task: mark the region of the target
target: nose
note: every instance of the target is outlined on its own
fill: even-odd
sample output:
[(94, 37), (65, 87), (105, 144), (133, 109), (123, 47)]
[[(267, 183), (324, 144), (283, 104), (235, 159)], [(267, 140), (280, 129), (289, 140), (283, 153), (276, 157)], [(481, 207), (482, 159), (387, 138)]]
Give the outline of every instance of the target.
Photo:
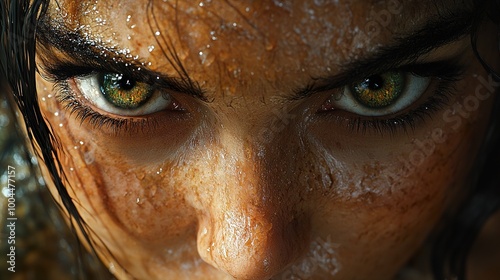
[(266, 213), (258, 209), (241, 204), (237, 200), (234, 204), (225, 206), (215, 211), (203, 222), (198, 234), (198, 250), (201, 257), (207, 262), (237, 279), (268, 279), (286, 268), (302, 251), (301, 240), (301, 232), (297, 230), (298, 226), (297, 219), (284, 218)]
[[(279, 172), (272, 174), (268, 172), (263, 172), (264, 165), (248, 152), (244, 156), (240, 156), (237, 161), (232, 162), (228, 159), (221, 161), (212, 174), (216, 174), (212, 181), (206, 185), (205, 191), (211, 194), (202, 197), (204, 209), (200, 209), (197, 245), (199, 254), (206, 262), (237, 279), (268, 279), (282, 271), (301, 255), (305, 248), (306, 240), (308, 236), (308, 225), (298, 209), (296, 196), (291, 194), (289, 180), (281, 180)], [(234, 167), (232, 171), (228, 171), (227, 165)], [(232, 150), (233, 155), (238, 153)]]

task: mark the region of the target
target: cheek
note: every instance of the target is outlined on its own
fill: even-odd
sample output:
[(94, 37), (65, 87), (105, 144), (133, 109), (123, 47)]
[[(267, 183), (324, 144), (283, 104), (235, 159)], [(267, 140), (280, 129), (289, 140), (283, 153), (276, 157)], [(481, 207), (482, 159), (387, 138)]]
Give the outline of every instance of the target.
[[(342, 128), (337, 128), (337, 133), (323, 133), (333, 130), (334, 124), (321, 121), (310, 126), (310, 140), (315, 146), (312, 150), (319, 151), (313, 162), (325, 164), (311, 173), (323, 175), (317, 177), (318, 186), (322, 186), (322, 178), (333, 176), (335, 180), (325, 180), (332, 186), (328, 191), (317, 189), (318, 196), (310, 201), (316, 201), (310, 208), (309, 212), (313, 213), (312, 227), (323, 233), (323, 238), (329, 237), (334, 244), (340, 244), (336, 253), (345, 271), (383, 271), (387, 269), (388, 275), (405, 262), (422, 243), (447, 209), (462, 198), (467, 189), (467, 177), (473, 163), (488, 121), (488, 114), (478, 113), (490, 111), (490, 102), (484, 102), (478, 110), (469, 112), (468, 118), (461, 118), (461, 125), (457, 126), (458, 121), (450, 122), (443, 116), (450, 108), (445, 108), (433, 116), (432, 120), (414, 130), (412, 134), (380, 137), (369, 133), (362, 136), (354, 133), (342, 133)], [(474, 88), (465, 87), (463, 93), (457, 96), (457, 103), (465, 99)], [(384, 258), (376, 257), (384, 254)]]
[[(116, 143), (98, 135), (94, 130), (88, 129), (86, 124), (82, 124), (67, 112), (56, 100), (51, 85), (39, 79), (38, 84), (39, 102), (43, 115), (50, 125), (58, 143), (57, 149), (66, 180), (64, 182), (83, 219), (91, 230), (93, 239), (100, 254), (104, 255), (104, 262), (118, 260), (123, 267), (132, 267), (146, 255), (162, 257), (157, 259), (175, 258), (182, 262), (185, 256), (164, 253), (170, 251), (181, 252), (185, 250), (196, 251), (195, 237), (196, 231), (193, 207), (188, 206), (184, 198), (185, 178), (180, 178), (171, 172), (179, 162), (168, 161), (172, 158), (172, 151), (152, 152), (144, 147), (152, 147), (152, 143), (128, 146)], [(133, 257), (122, 251), (124, 244), (129, 244), (127, 249), (135, 253)], [(137, 157), (132, 156), (140, 152), (133, 150), (141, 145), (143, 153)], [(59, 195), (49, 183), (49, 187), (56, 199)], [(113, 257), (109, 256), (106, 252), (113, 252)], [(140, 159), (132, 162), (130, 157)], [(169, 140), (165, 136), (164, 141)]]

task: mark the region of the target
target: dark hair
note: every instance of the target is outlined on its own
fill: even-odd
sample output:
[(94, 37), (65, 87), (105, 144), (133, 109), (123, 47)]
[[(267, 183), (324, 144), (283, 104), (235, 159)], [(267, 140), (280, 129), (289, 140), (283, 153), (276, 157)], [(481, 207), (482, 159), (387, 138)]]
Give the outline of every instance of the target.
[[(89, 230), (71, 199), (63, 183), (65, 179), (61, 163), (58, 158), (56, 147), (59, 145), (48, 126), (43, 120), (36, 98), (35, 75), (36, 70), (35, 59), (36, 32), (38, 19), (47, 11), (49, 0), (0, 0), (0, 27), (1, 31), (0, 40), (0, 59), (2, 75), (6, 77), (13, 91), (15, 100), (24, 118), (30, 141), (38, 144), (39, 149), (35, 149), (46, 165), (64, 206), (72, 218), (77, 227), (84, 235), (87, 242), (92, 246), (92, 240), (88, 237)], [(472, 246), (478, 234), (489, 217), (500, 208), (500, 173), (497, 169), (500, 165), (500, 98), (496, 98), (489, 128), (471, 174), (471, 180), (470, 193), (461, 206), (459, 211), (452, 217), (446, 226), (435, 239), (432, 255), (432, 269), (436, 279), (449, 279), (455, 277), (459, 279), (465, 279), (466, 271), (466, 262)], [(487, 59), (483, 57), (477, 44), (479, 35), (478, 30), (485, 19), (489, 19), (499, 27), (500, 0), (475, 0), (474, 20), (471, 36), (471, 44), (479, 60), (495, 80), (500, 80), (499, 75), (491, 68)]]
[[(45, 13), (49, 5), (49, 0), (11, 0), (0, 0), (0, 7), (0, 64), (0, 76), (6, 79), (12, 90), (14, 99), (23, 117), (27, 130), (27, 136), (32, 145), (33, 149), (44, 162), (59, 194), (65, 210), (69, 213), (72, 220), (71, 226), (76, 239), (75, 224), (82, 233), (87, 242), (92, 247), (92, 257), (87, 256), (81, 243), (75, 249), (78, 272), (77, 277), (83, 279), (90, 279), (89, 274), (96, 276), (93, 260), (97, 259), (92, 241), (89, 237), (89, 230), (78, 211), (63, 183), (64, 175), (57, 151), (58, 142), (43, 119), (37, 100), (35, 76), (36, 70), (35, 60), (36, 28), (39, 17)], [(105, 275), (107, 271), (101, 268), (97, 275)], [(34, 140), (38, 145), (39, 149), (36, 148)]]

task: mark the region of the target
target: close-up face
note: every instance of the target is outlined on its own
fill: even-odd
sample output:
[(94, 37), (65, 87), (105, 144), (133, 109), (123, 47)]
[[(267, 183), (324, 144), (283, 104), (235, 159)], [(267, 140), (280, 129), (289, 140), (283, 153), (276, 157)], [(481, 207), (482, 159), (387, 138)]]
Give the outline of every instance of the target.
[[(476, 59), (470, 43), (473, 3), (462, 1), (341, 0), (337, 1), (172, 1), (168, 0), (130, 1), (59, 1), (52, 1), (37, 30), (37, 86), (39, 107), (57, 142), (56, 151), (62, 166), (63, 181), (87, 228), (94, 247), (104, 264), (120, 279), (393, 279), (436, 229), (443, 215), (453, 211), (467, 194), (469, 174), (488, 125), (496, 84)], [(489, 36), (478, 36), (487, 56), (495, 52)], [(59, 200), (57, 191), (49, 181), (50, 192)], [(491, 32), (486, 23), (478, 32)]]

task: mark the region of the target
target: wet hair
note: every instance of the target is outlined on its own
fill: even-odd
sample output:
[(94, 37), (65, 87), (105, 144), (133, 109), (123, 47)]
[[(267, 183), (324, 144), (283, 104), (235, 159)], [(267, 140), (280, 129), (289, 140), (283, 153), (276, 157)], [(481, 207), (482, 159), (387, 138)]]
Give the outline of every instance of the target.
[[(89, 236), (90, 230), (81, 217), (64, 184), (65, 178), (57, 150), (59, 144), (42, 116), (37, 100), (35, 77), (36, 70), (35, 57), (36, 34), (38, 21), (48, 8), (49, 0), (0, 0), (0, 71), (10, 84), (14, 98), (24, 119), (28, 137), (35, 151), (44, 162), (59, 194), (64, 208), (70, 215), (73, 222), (74, 229), (82, 232), (85, 240), (93, 249), (93, 243)], [(500, 174), (497, 169), (500, 164), (500, 98), (495, 98), (490, 124), (468, 182), (469, 192), (456, 214), (443, 221), (446, 225), (433, 240), (433, 248), (431, 256), (432, 271), (436, 279), (466, 279), (466, 263), (472, 246), (485, 223), (500, 207)], [(479, 61), (496, 81), (500, 81), (500, 75), (491, 67), (489, 60), (481, 55), (481, 48), (477, 45), (480, 40), (478, 31), (485, 19), (490, 19), (500, 31), (500, 0), (475, 0), (474, 5), (474, 20), (471, 31), (471, 43)], [(84, 267), (86, 263), (80, 263), (79, 267)]]
[(89, 237), (89, 229), (83, 220), (63, 183), (65, 179), (61, 163), (57, 153), (58, 143), (42, 116), (37, 100), (35, 74), (37, 70), (35, 65), (36, 29), (38, 20), (48, 9), (49, 1), (39, 0), (32, 1), (28, 0), (0, 0), (0, 77), (6, 79), (12, 91), (14, 100), (22, 115), (26, 126), (28, 139), (31, 143), (33, 149), (45, 164), (60, 197), (64, 208), (69, 213), (73, 232), (77, 238), (75, 227), (76, 226), (92, 249), (90, 258), (80, 242), (75, 250), (77, 263), (77, 277), (83, 279), (96, 278), (89, 275), (97, 276), (109, 275), (105, 269), (99, 268), (97, 274), (94, 262), (97, 258), (92, 241)]

